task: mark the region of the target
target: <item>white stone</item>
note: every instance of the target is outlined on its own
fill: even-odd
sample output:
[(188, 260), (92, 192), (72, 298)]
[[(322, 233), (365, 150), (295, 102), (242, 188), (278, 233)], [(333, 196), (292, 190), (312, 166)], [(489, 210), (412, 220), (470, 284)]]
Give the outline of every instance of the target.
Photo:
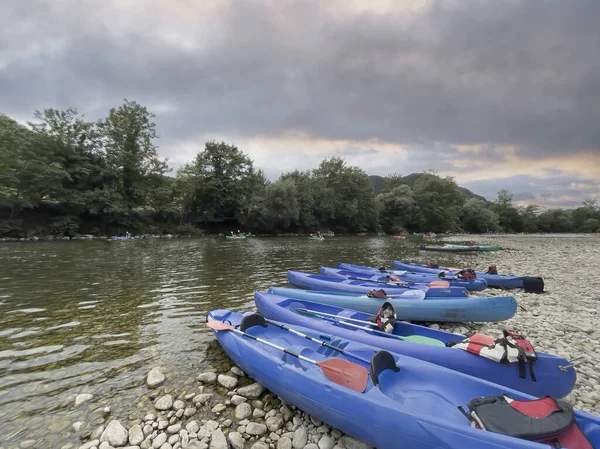
[(308, 439), (308, 435), (307, 430), (305, 427), (301, 426), (295, 430), (293, 438), (292, 443), (294, 449), (303, 449), (304, 447), (307, 443)]
[(331, 449), (333, 448), (335, 444), (335, 440), (328, 435), (323, 435), (320, 439), (318, 443), (318, 445), (319, 449)]
[(244, 372), (239, 367), (235, 366), (234, 365), (231, 369), (231, 372), (236, 375), (242, 377), (240, 376), (244, 376)]
[(111, 446), (118, 447), (125, 446), (128, 441), (128, 432), (126, 428), (117, 420), (112, 420), (108, 425), (102, 434), (100, 438), (100, 442), (108, 442)]
[(162, 432), (157, 435), (152, 444), (152, 448), (156, 449), (160, 448), (167, 440), (167, 435), (163, 432)]
[(194, 420), (189, 422), (188, 422), (186, 426), (186, 429), (188, 433), (197, 433), (200, 427), (196, 421)]
[(236, 387), (238, 383), (238, 379), (235, 377), (224, 374), (220, 374), (217, 378), (218, 383), (222, 386), (228, 389), (232, 389)]
[(134, 425), (129, 429), (128, 436), (128, 440), (130, 445), (135, 446), (141, 444), (141, 443), (144, 439), (144, 434), (140, 425)]
[(277, 442), (276, 448), (279, 449), (292, 449), (292, 441), (289, 437), (282, 436)]
[(283, 423), (284, 423), (282, 418), (278, 416), (273, 416), (266, 419), (266, 425), (269, 431), (274, 432), (278, 430), (283, 427)]
[(203, 393), (196, 395), (191, 401), (198, 405), (202, 405), (210, 400), (214, 395), (213, 393)]
[(239, 405), (240, 403), (248, 401), (247, 400), (247, 399), (241, 396), (237, 395), (233, 395), (231, 398), (231, 404), (235, 406)]
[(347, 449), (371, 449), (371, 446), (370, 446), (363, 442), (351, 437), (347, 435), (346, 435), (340, 438), (340, 445)]
[(209, 449), (229, 449), (229, 444), (223, 433), (220, 429), (217, 429), (212, 432), (209, 447)]
[(197, 378), (200, 382), (208, 384), (212, 384), (216, 382), (217, 378), (217, 377), (216, 373), (212, 372), (208, 372), (206, 373), (201, 373)]
[(244, 449), (244, 440), (241, 434), (237, 432), (231, 432), (227, 435), (227, 439), (233, 449)]
[(154, 388), (162, 384), (166, 379), (165, 375), (162, 372), (160, 368), (154, 366), (147, 375), (146, 383), (149, 388)]
[(233, 418), (238, 422), (251, 416), (252, 414), (252, 407), (247, 402), (243, 402), (238, 404), (234, 410), (233, 414)]
[(94, 397), (92, 394), (84, 393), (82, 394), (78, 394), (75, 398), (75, 406), (78, 406), (90, 400)]
[(253, 383), (253, 384), (246, 386), (237, 389), (237, 394), (244, 397), (252, 399), (258, 398), (264, 391), (264, 387), (258, 383)]
[(260, 436), (266, 433), (267, 429), (265, 425), (257, 423), (251, 422), (246, 425), (246, 426), (246, 433), (249, 435), (256, 436)]
[(168, 394), (163, 396), (156, 399), (154, 403), (155, 408), (158, 410), (165, 411), (170, 409), (173, 405), (173, 397)]

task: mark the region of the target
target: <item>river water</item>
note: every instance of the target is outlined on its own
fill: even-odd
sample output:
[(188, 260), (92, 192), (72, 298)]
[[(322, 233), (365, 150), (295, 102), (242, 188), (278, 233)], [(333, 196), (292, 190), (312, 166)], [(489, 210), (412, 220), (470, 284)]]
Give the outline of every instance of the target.
[[(202, 324), (207, 310), (223, 307), (239, 310), (252, 306), (253, 291), (276, 285), (286, 285), (286, 269), (317, 271), (320, 265), (334, 266), (339, 260), (390, 265), (392, 259), (416, 254), (421, 240), (400, 240), (370, 237), (334, 237), (322, 242), (299, 238), (252, 238), (236, 241), (215, 238), (124, 241), (92, 241), (8, 243), (0, 246), (0, 445), (11, 446), (30, 438), (46, 441), (49, 447), (69, 439), (72, 422), (85, 419), (81, 414), (96, 407), (111, 406), (113, 415), (128, 416), (144, 388), (145, 373), (153, 366), (163, 365), (180, 375), (170, 381), (174, 387), (189, 382), (203, 365), (210, 364), (212, 351), (217, 351), (210, 331)], [(78, 393), (92, 393), (95, 399), (75, 410), (72, 401)]]
[[(549, 254), (557, 267), (577, 253), (584, 263), (600, 251), (600, 239), (581, 239), (572, 245), (564, 239), (557, 243), (544, 239), (512, 239), (514, 248), (499, 253), (473, 254), (419, 254), (420, 238), (401, 240), (387, 237), (333, 237), (322, 242), (299, 238), (252, 238), (236, 241), (213, 238), (123, 241), (24, 242), (0, 245), (0, 447), (13, 448), (27, 440), (36, 439), (36, 447), (60, 447), (66, 441), (78, 446), (78, 440), (70, 425), (77, 421), (94, 423), (102, 422), (100, 410), (109, 405), (112, 416), (126, 420), (140, 415), (138, 399), (148, 392), (145, 383), (146, 374), (152, 366), (166, 366), (170, 374), (166, 386), (175, 389), (193, 385), (196, 374), (224, 357), (210, 331), (203, 323), (206, 311), (222, 307), (240, 310), (252, 307), (253, 292), (274, 285), (286, 285), (286, 270), (291, 269), (317, 272), (320, 265), (334, 266), (341, 261), (377, 266), (390, 265), (393, 259), (428, 260), (450, 265), (483, 267), (498, 260), (508, 269), (522, 270), (549, 265)], [(93, 400), (79, 407), (74, 407), (74, 397), (81, 393), (94, 394)], [(522, 262), (514, 262), (516, 253)]]

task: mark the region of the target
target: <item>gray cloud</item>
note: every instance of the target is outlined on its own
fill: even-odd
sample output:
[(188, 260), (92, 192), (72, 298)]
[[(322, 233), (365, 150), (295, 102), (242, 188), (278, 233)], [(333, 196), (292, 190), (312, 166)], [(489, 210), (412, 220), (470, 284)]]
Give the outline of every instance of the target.
[[(127, 97), (156, 110), (163, 155), (178, 155), (181, 141), (189, 142), (213, 134), (235, 141), (267, 136), (277, 138), (300, 132), (318, 140), (376, 140), (408, 147), (414, 156), (397, 171), (406, 173), (414, 168), (439, 168), (456, 158), (455, 145), (485, 144), (489, 147), (476, 157), (497, 160), (496, 145), (515, 145), (522, 156), (565, 155), (600, 151), (600, 101), (600, 66), (597, 55), (600, 44), (600, 4), (597, 0), (511, 1), (432, 2), (431, 6), (416, 13), (388, 11), (384, 14), (352, 10), (345, 1), (323, 3), (316, 0), (267, 2), (251, 1), (216, 2), (217, 6), (184, 0), (176, 2), (128, 2), (62, 1), (50, 2), (29, 0), (25, 2), (5, 2), (0, 19), (0, 111), (24, 120), (37, 108), (74, 106), (94, 119)], [(366, 154), (361, 161), (373, 160)]]

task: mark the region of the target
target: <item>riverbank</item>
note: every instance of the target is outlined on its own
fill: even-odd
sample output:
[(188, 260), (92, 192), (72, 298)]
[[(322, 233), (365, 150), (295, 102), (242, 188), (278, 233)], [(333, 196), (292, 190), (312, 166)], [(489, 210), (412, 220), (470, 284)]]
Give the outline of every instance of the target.
[[(545, 276), (547, 293), (539, 295), (514, 292), (521, 307), (514, 318), (502, 323), (441, 325), (441, 329), (465, 333), (472, 330), (498, 336), (504, 327), (524, 333), (538, 350), (566, 356), (578, 370), (578, 382), (567, 400), (579, 409), (600, 414), (600, 334), (597, 327), (600, 300), (597, 267), (600, 239), (502, 239), (504, 250), (496, 253), (441, 255), (418, 252), (418, 244), (395, 239), (334, 238), (331, 245), (298, 245), (298, 239), (257, 239), (249, 245), (232, 245), (218, 239), (158, 240), (145, 245), (105, 245), (95, 241), (72, 246), (40, 242), (36, 245), (6, 245), (0, 267), (4, 277), (0, 289), (0, 418), (0, 448), (9, 449), (32, 447), (99, 448), (102, 434), (113, 435), (101, 448), (129, 445), (158, 448), (219, 448), (290, 449), (361, 448), (366, 446), (307, 416), (264, 390), (257, 397), (244, 388), (255, 383), (233, 366), (203, 322), (206, 311), (224, 307), (239, 311), (253, 309), (252, 291), (285, 284), (285, 270), (290, 267), (311, 271), (342, 260), (377, 266), (389, 265), (394, 258), (480, 268), (495, 264), (500, 271)], [(165, 375), (161, 383), (155, 380), (147, 384), (150, 371)], [(484, 237), (469, 236), (478, 243), (492, 243)], [(507, 294), (496, 289), (484, 294)]]

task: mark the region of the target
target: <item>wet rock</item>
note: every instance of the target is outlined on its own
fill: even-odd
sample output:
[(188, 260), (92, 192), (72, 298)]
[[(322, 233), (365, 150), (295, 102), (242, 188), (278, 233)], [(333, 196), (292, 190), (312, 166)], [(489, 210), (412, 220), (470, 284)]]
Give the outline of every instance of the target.
[(75, 405), (76, 407), (83, 404), (84, 403), (89, 401), (94, 397), (92, 394), (84, 393), (82, 394), (78, 394), (75, 398)]
[(103, 442), (99, 445), (99, 449), (115, 449), (107, 442)]
[(209, 393), (202, 393), (195, 396), (192, 401), (193, 402), (197, 405), (202, 405), (210, 400), (214, 395), (215, 394)]
[(161, 397), (157, 398), (155, 402), (154, 403), (155, 408), (158, 410), (165, 411), (170, 409), (173, 405), (173, 397), (168, 394)]
[(318, 449), (320, 448), (316, 445), (318, 444), (310, 443), (305, 446), (304, 445), (304, 449)]
[(246, 433), (249, 435), (256, 436), (260, 436), (266, 433), (267, 429), (265, 425), (257, 423), (251, 422), (246, 425), (246, 426)]
[(283, 416), (284, 421), (289, 421), (293, 416), (293, 412), (285, 405), (284, 405), (280, 408), (280, 412)]
[(166, 379), (165, 375), (164, 375), (159, 367), (153, 367), (147, 375), (146, 383), (149, 388), (154, 388), (162, 384)]
[(265, 412), (262, 410), (257, 408), (253, 410), (252, 416), (255, 418), (261, 418), (265, 416)]
[(295, 430), (293, 438), (292, 443), (294, 449), (303, 449), (304, 447), (307, 443), (308, 439), (308, 435), (307, 430), (305, 427), (301, 426)]
[(90, 438), (92, 440), (99, 440), (99, 439), (103, 432), (105, 428), (105, 426), (103, 425), (101, 425), (98, 427), (91, 433)]
[(158, 430), (162, 430), (166, 429), (169, 425), (169, 421), (165, 420), (159, 420), (158, 423), (158, 427), (157, 425)]
[(175, 400), (173, 404), (173, 409), (176, 411), (183, 410), (185, 407), (185, 402), (180, 400)]
[(79, 421), (74, 423), (73, 422), (72, 426), (74, 430), (76, 433), (80, 431), (84, 425), (85, 423)]
[(94, 440), (89, 441), (79, 447), (79, 449), (89, 449), (95, 446), (98, 446), (100, 442), (98, 439), (94, 439)]
[(202, 373), (196, 378), (201, 382), (207, 384), (213, 384), (217, 381), (217, 377), (216, 373), (212, 372), (208, 372), (206, 373)]
[(172, 445), (175, 445), (179, 440), (179, 435), (177, 434), (172, 434), (168, 439), (168, 443)]
[(335, 444), (335, 440), (331, 437), (328, 435), (323, 435), (320, 439), (318, 443), (318, 448), (321, 449), (331, 449), (333, 448)]
[(28, 449), (33, 447), (36, 445), (37, 441), (33, 439), (29, 439), (31, 440), (25, 440), (20, 443), (19, 446), (20, 449)]
[(198, 441), (193, 441), (189, 443), (185, 449), (207, 449), (208, 447), (209, 446), (205, 443)]
[(152, 444), (152, 448), (156, 449), (160, 448), (167, 440), (167, 435), (162, 432), (157, 435)]
[(217, 404), (210, 410), (214, 413), (220, 413), (224, 411), (227, 408), (226, 405), (222, 404)]
[(112, 420), (108, 425), (102, 434), (100, 438), (100, 442), (108, 442), (111, 446), (118, 447), (125, 446), (128, 441), (128, 433), (124, 426), (117, 420)]
[(233, 414), (233, 418), (238, 422), (251, 416), (252, 412), (252, 408), (249, 403), (243, 402), (238, 404), (234, 410)]
[(147, 424), (147, 425), (144, 426), (142, 430), (144, 435), (145, 436), (146, 436), (152, 433), (153, 429), (152, 425)]
[(282, 428), (284, 423), (282, 418), (278, 416), (273, 416), (266, 419), (266, 425), (269, 431), (274, 432)]
[(129, 429), (128, 436), (128, 440), (130, 445), (135, 446), (139, 445), (144, 439), (144, 434), (140, 425), (135, 425)]
[(217, 378), (218, 383), (222, 386), (228, 389), (232, 389), (236, 387), (238, 383), (238, 379), (235, 377), (224, 374), (220, 374)]
[(231, 432), (227, 435), (227, 439), (229, 443), (233, 449), (244, 449), (244, 440), (241, 434), (237, 432)]
[(229, 449), (229, 445), (223, 433), (220, 429), (217, 429), (212, 432), (209, 447), (209, 449)]
[(237, 395), (233, 395), (231, 398), (231, 404), (235, 406), (239, 405), (240, 403), (248, 401), (247, 400), (247, 399), (241, 396)]
[(276, 448), (279, 449), (292, 449), (292, 441), (289, 437), (282, 436), (277, 442)]
[(253, 384), (239, 388), (237, 391), (237, 394), (244, 397), (252, 399), (258, 398), (264, 391), (264, 387), (258, 383), (253, 383)]

